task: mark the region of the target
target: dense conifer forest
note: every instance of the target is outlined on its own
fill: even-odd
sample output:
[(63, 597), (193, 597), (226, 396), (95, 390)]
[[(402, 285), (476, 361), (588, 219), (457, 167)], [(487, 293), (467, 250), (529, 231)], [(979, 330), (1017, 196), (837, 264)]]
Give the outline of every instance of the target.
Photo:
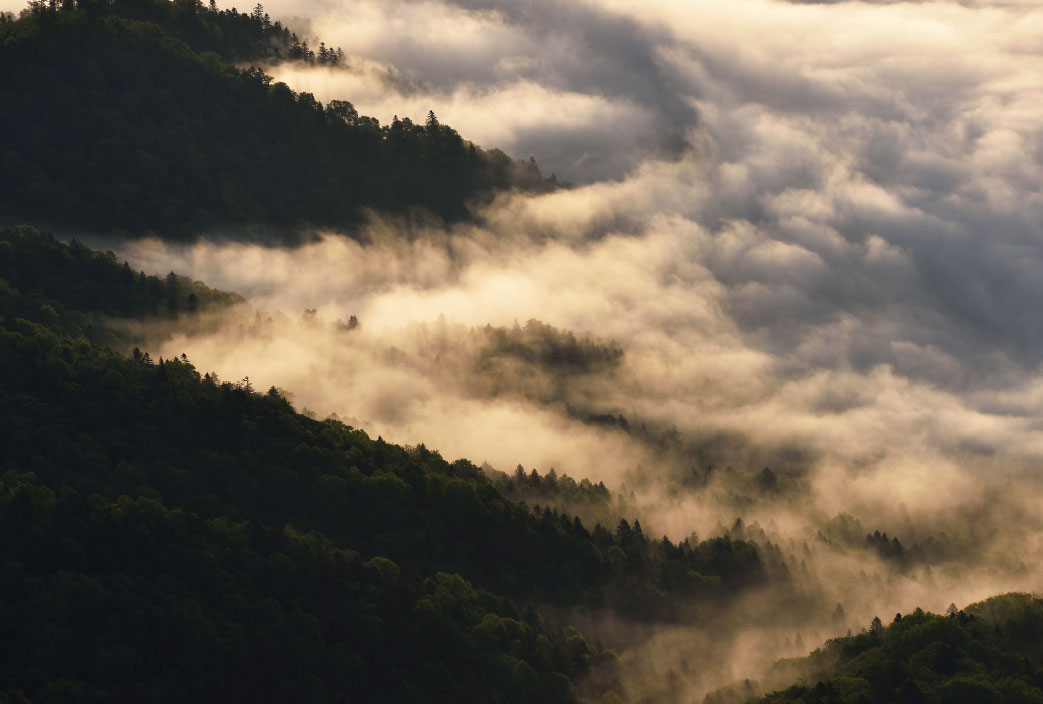
[[(912, 614), (896, 614), (889, 626), (876, 617), (862, 634), (833, 639), (802, 661), (781, 661), (776, 667), (780, 676), (801, 671), (807, 684), (797, 684), (758, 700), (759, 704), (827, 704), (913, 702), (1036, 704), (1043, 701), (1043, 599), (1026, 594), (1011, 594), (994, 597), (961, 610), (954, 603), (943, 616), (916, 609)], [(734, 693), (707, 697), (707, 704), (736, 700)]]
[[(185, 282), (133, 273), (112, 256), (58, 241), (29, 227), (0, 232), (7, 268), (0, 301), (3, 415), (0, 511), (8, 538), (3, 571), (4, 624), (24, 647), (8, 650), (0, 669), (0, 688), (43, 702), (66, 698), (237, 701), (307, 691), (309, 700), (571, 701), (577, 684), (612, 691), (614, 655), (565, 624), (548, 624), (532, 609), (542, 604), (600, 609), (647, 621), (677, 622), (692, 605), (706, 605), (771, 578), (754, 545), (724, 538), (677, 544), (643, 535), (639, 521), (590, 527), (562, 512), (510, 500), (480, 469), (462, 459), (451, 463), (423, 447), (396, 447), (339, 423), (302, 417), (275, 389), (254, 390), (248, 378), (232, 383), (195, 370), (188, 358), (153, 359), (137, 350), (128, 357), (90, 342), (91, 316), (195, 315), (190, 307), (174, 313), (163, 305), (184, 295)], [(222, 305), (235, 297), (196, 285), (201, 305)], [(555, 491), (572, 491), (564, 480)]]
[(324, 106), (308, 93), (297, 94), (248, 62), (277, 59), (306, 61), (315, 59), (294, 54), (294, 37), (256, 11), (252, 15), (208, 8), (194, 2), (122, 1), (109, 3), (35, 3), (17, 19), (0, 21), (0, 105), (0, 216), (10, 222), (34, 222), (73, 230), (136, 235), (151, 231), (168, 237), (190, 237), (209, 231), (259, 239), (285, 240), (304, 227), (349, 227), (360, 222), (363, 207), (403, 213), (417, 207), (451, 220), (471, 217), (467, 205), (487, 199), (494, 190), (515, 187), (544, 190), (556, 187), (532, 162), (515, 162), (498, 150), (488, 151), (468, 142), (431, 112), (423, 125), (399, 118), (386, 125), (358, 113), (349, 102), (335, 100)]
[[(533, 471), (491, 477), (465, 460), (449, 462), (423, 446), (394, 446), (334, 420), (314, 420), (297, 413), (276, 389), (255, 390), (247, 377), (233, 383), (196, 370), (187, 357), (154, 360), (145, 351), (126, 356), (91, 341), (105, 335), (107, 321), (160, 316), (175, 320), (238, 301), (236, 296), (181, 279), (135, 273), (115, 257), (23, 227), (0, 230), (3, 264), (0, 309), (0, 406), (6, 419), (0, 438), (6, 451), (0, 466), (0, 517), (7, 537), (1, 580), (4, 630), (19, 644), (0, 660), (0, 689), (10, 701), (238, 701), (305, 696), (312, 701), (571, 701), (627, 693), (611, 644), (592, 641), (568, 623), (538, 614), (544, 606), (604, 613), (652, 624), (683, 623), (740, 592), (786, 576), (766, 564), (757, 545), (728, 537), (676, 544), (644, 535), (639, 520), (589, 526), (555, 507), (612, 505), (606, 487)], [(861, 635), (833, 640), (804, 662), (779, 662), (776, 678), (819, 679), (770, 694), (764, 702), (1043, 701), (1040, 685), (1040, 601), (1015, 594), (937, 617), (918, 610), (885, 627), (877, 620)], [(707, 702), (745, 701), (740, 688), (711, 694)], [(648, 701), (668, 701), (669, 686)]]

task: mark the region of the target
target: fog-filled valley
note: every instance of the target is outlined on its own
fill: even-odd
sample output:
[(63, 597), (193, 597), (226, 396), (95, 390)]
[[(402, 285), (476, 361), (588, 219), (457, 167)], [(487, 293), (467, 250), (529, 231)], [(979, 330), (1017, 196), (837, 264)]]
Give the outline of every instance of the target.
[[(54, 234), (12, 228), (0, 240), (9, 457), (1, 467), (7, 521), (67, 503), (24, 541), (58, 557), (45, 568), (15, 551), (5, 557), (53, 589), (63, 569), (99, 580), (105, 593), (131, 588), (95, 575), (120, 561), (61, 543), (64, 510), (95, 530), (131, 515), (195, 517), (217, 563), (256, 592), (217, 581), (178, 606), (209, 619), (224, 658), (251, 617), (226, 605), (271, 596), (287, 614), (271, 628), (309, 634), (307, 663), (280, 680), (318, 700), (730, 702), (1043, 701), (1042, 326), (1036, 307), (1043, 279), (1043, 10), (1028, 2), (587, 2), (468, 0), (273, 2), (249, 15), (158, 0), (33, 7), (0, 23), (0, 62), (12, 61), (26, 77), (0, 81), (0, 97), (34, 96), (34, 106), (4, 117), (5, 224), (30, 223)], [(154, 112), (97, 98), (125, 90), (107, 72), (127, 57), (105, 54), (69, 78), (85, 108), (81, 135), (45, 109), (63, 98), (32, 72), (50, 34), (140, 50)], [(74, 685), (21, 683), (52, 681), (43, 657), (1, 669), (0, 696), (66, 702)], [(88, 701), (160, 694), (197, 667), (185, 659), (144, 688), (111, 690), (82, 675)], [(79, 393), (107, 398), (116, 419), (87, 432)], [(110, 110), (157, 127), (112, 137)], [(331, 576), (348, 581), (357, 613), (342, 614)], [(15, 134), (40, 127), (25, 144), (49, 144), (37, 163)], [(234, 448), (206, 431), (211, 425), (251, 440)], [(42, 451), (47, 427), (76, 451)], [(111, 649), (81, 671), (115, 673)], [(84, 185), (116, 153), (126, 167)], [(368, 656), (350, 633), (371, 633), (381, 644)], [(60, 619), (22, 633), (76, 630)], [(135, 595), (169, 582), (145, 574)], [(177, 120), (161, 118), (163, 100), (178, 104)], [(192, 79), (166, 87), (170, 66)]]

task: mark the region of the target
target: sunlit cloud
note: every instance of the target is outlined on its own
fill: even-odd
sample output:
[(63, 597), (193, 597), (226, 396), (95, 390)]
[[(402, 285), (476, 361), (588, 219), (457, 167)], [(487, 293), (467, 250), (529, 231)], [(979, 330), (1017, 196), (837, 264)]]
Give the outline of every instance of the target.
[[(844, 600), (851, 628), (879, 613), (968, 602), (1008, 588), (1038, 588), (1043, 527), (1037, 514), (1043, 447), (1043, 321), (1036, 310), (1043, 295), (1043, 10), (1032, 2), (792, 3), (765, 0), (674, 2), (363, 2), (269, 7), (272, 14), (309, 12), (300, 30), (345, 48), (347, 68), (271, 66), (277, 78), (322, 100), (349, 99), (365, 114), (422, 120), (429, 110), (484, 147), (500, 147), (580, 185), (546, 195), (504, 194), (464, 225), (421, 224), (376, 213), (351, 233), (317, 233), (317, 240), (292, 250), (205, 240), (189, 247), (141, 241), (117, 245), (121, 254), (146, 271), (177, 271), (247, 295), (252, 307), (215, 334), (164, 333), (150, 338), (164, 356), (186, 352), (199, 368), (289, 390), (297, 407), (338, 417), (396, 442), (417, 443), (509, 472), (516, 463), (630, 487), (651, 528), (678, 538), (728, 531), (738, 516), (765, 528), (799, 576), (833, 601), (804, 617), (807, 645), (836, 633), (832, 606)], [(553, 383), (532, 370), (503, 379), (503, 389), (491, 394), (473, 365), (477, 330), (533, 319), (619, 346), (625, 354), (612, 369)], [(911, 543), (944, 534), (964, 557), (900, 574), (858, 546), (841, 548), (818, 539), (819, 531), (841, 512)], [(684, 492), (670, 487), (698, 458), (755, 472), (767, 464), (806, 480), (806, 489), (776, 504), (766, 500), (735, 507), (724, 484)], [(722, 652), (721, 677), (738, 676), (758, 658), (797, 654), (792, 623), (766, 615), (758, 633), (736, 615)], [(583, 422), (583, 412), (620, 415), (658, 431), (676, 429), (689, 445), (668, 452), (636, 434)], [(644, 653), (650, 658), (702, 643), (700, 634), (662, 632)], [(353, 314), (363, 325), (349, 334), (331, 325)], [(322, 324), (299, 319), (310, 308)]]

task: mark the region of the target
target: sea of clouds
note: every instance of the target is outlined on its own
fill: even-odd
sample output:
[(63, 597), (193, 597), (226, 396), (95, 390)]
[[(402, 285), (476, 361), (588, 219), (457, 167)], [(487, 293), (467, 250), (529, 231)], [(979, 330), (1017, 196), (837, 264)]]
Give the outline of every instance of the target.
[[(1039, 514), (1043, 411), (1043, 9), (1036, 2), (792, 3), (768, 0), (659, 2), (524, 0), (364, 0), (294, 3), (277, 0), (265, 8), (305, 36), (345, 50), (344, 68), (279, 64), (267, 70), (296, 90), (353, 102), (362, 114), (423, 120), (428, 110), (478, 144), (528, 158), (575, 187), (543, 195), (505, 194), (462, 225), (373, 214), (356, 232), (326, 233), (293, 250), (206, 237), (192, 246), (140, 241), (118, 245), (119, 254), (146, 271), (175, 271), (245, 295), (252, 307), (216, 333), (168, 336), (158, 343), (164, 356), (186, 353), (202, 369), (288, 390), (299, 408), (337, 417), (393, 441), (426, 446), (509, 471), (517, 464), (620, 485), (636, 472), (670, 475), (663, 455), (632, 434), (583, 422), (573, 403), (698, 438), (738, 437), (712, 459), (737, 466), (769, 462), (774, 450), (796, 456), (810, 488), (800, 502), (752, 516), (797, 546), (841, 511), (912, 542), (943, 532), (981, 544), (970, 563), (897, 577), (884, 566), (809, 557), (809, 565), (860, 620), (920, 605), (937, 610), (1013, 588), (1039, 589), (1043, 523)], [(626, 354), (613, 370), (570, 382), (569, 398), (535, 400), (513, 379), (515, 393), (477, 393), (468, 376), (476, 329), (532, 320), (619, 345)], [(667, 501), (651, 488), (644, 495), (659, 533), (705, 535), (735, 519), (735, 509), (696, 494)], [(352, 314), (363, 324), (349, 334), (331, 324)], [(733, 652), (755, 650), (744, 631)]]

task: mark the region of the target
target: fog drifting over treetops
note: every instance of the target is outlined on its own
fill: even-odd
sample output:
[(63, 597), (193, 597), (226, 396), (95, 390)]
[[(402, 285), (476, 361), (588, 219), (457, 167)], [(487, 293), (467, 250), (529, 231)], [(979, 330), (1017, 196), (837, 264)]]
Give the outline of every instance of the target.
[[(423, 118), (429, 109), (478, 144), (536, 160), (577, 188), (540, 196), (506, 195), (478, 213), (477, 224), (453, 226), (374, 215), (352, 239), (333, 232), (292, 251), (208, 240), (188, 247), (145, 241), (121, 245), (119, 254), (146, 271), (176, 271), (246, 295), (253, 306), (216, 334), (176, 336), (155, 352), (168, 356), (185, 352), (200, 369), (289, 390), (297, 406), (339, 417), (396, 442), (417, 443), (509, 471), (516, 463), (619, 485), (640, 473), (665, 480), (644, 492), (655, 529), (677, 537), (731, 523), (738, 511), (700, 495), (664, 500), (672, 460), (629, 433), (583, 422), (574, 409), (622, 416), (710, 443), (714, 461), (752, 468), (766, 464), (808, 474), (808, 492), (795, 504), (748, 509), (744, 516), (798, 541), (841, 511), (914, 542), (937, 532), (975, 537), (994, 554), (977, 568), (877, 583), (849, 613), (944, 606), (1011, 588), (1038, 588), (1043, 529), (1038, 513), (1043, 404), (1043, 275), (1043, 10), (1034, 3), (917, 3), (649, 2), (378, 2), (312, 3), (305, 32), (344, 48), (348, 69), (279, 65), (269, 70), (295, 89), (352, 101), (362, 114)], [(472, 372), (477, 329), (532, 320), (618, 344), (625, 354), (614, 368), (571, 379), (566, 388), (521, 371), (494, 389)], [(844, 591), (859, 568), (822, 560), (820, 576)], [(273, 18), (301, 13), (300, 5), (268, 3)], [(331, 323), (355, 314), (362, 327), (347, 333)]]

